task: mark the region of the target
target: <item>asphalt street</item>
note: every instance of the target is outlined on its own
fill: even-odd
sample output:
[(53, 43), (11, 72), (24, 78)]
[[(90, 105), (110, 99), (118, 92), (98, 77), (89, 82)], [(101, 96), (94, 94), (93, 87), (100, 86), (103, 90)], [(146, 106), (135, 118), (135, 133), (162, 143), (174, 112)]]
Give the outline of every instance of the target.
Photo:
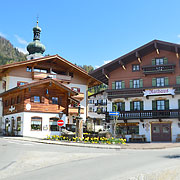
[(31, 142), (27, 142), (18, 140), (12, 140), (0, 138), (0, 179), (13, 180), (52, 180), (60, 179), (65, 180), (75, 180), (79, 179), (88, 180), (114, 180), (118, 179), (122, 180), (129, 179), (133, 180), (142, 178), (146, 174), (154, 180), (157, 175), (161, 173), (161, 176), (163, 180), (179, 179), (180, 176), (175, 176), (180, 167), (180, 148), (174, 148), (154, 150), (132, 150), (124, 149), (120, 150), (106, 149), (99, 149), (83, 147), (75, 147), (47, 144), (43, 144)]

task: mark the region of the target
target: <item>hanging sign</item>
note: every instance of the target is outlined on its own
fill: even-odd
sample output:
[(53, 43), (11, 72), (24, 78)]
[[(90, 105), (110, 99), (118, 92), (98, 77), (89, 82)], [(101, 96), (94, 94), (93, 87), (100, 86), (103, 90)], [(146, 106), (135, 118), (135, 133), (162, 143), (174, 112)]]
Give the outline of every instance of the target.
[(160, 88), (156, 89), (146, 89), (144, 92), (143, 90), (144, 96), (155, 95), (168, 94), (175, 95), (175, 89), (171, 88)]

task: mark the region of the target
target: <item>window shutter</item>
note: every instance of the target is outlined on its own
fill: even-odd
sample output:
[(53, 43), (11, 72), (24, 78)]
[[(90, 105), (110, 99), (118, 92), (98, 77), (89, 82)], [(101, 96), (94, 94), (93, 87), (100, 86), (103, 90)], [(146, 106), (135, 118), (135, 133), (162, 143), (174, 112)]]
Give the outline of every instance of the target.
[(122, 111), (125, 111), (125, 102), (122, 102)]
[(115, 82), (112, 82), (112, 89), (115, 89)]
[(115, 103), (113, 101), (112, 106), (112, 111), (115, 111), (115, 106), (114, 108)]
[(124, 88), (125, 88), (125, 81), (122, 81), (121, 83), (121, 87)]
[(140, 79), (140, 88), (144, 87), (143, 86), (143, 79)]
[(133, 102), (130, 102), (130, 111), (133, 111), (134, 110), (133, 106)]
[(130, 88), (133, 88), (133, 80), (130, 80)]
[(177, 76), (176, 79), (176, 84), (180, 84), (180, 76)]
[(155, 59), (152, 59), (152, 65), (155, 65)]
[(156, 110), (157, 109), (156, 105), (156, 101), (154, 99), (152, 102), (152, 110)]
[(155, 87), (156, 85), (156, 78), (152, 78), (152, 86)]
[(180, 109), (180, 99), (178, 99), (178, 109)]
[(168, 77), (165, 77), (165, 86), (169, 85), (169, 82)]
[(168, 58), (164, 58), (164, 64), (168, 64)]
[(143, 101), (140, 101), (140, 110), (143, 110), (144, 109), (143, 105)]
[(41, 97), (41, 103), (44, 103), (45, 98), (42, 96)]
[(169, 108), (169, 100), (165, 100), (165, 110), (168, 110)]
[(30, 99), (30, 102), (34, 102), (34, 97), (33, 95)]

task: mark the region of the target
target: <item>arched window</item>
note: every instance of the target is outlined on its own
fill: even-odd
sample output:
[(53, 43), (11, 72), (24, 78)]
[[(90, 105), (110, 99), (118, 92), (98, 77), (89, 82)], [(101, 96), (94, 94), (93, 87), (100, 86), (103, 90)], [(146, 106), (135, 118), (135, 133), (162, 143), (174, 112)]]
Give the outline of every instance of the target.
[(57, 121), (60, 119), (56, 117), (53, 117), (49, 119), (49, 130), (52, 131), (59, 131), (59, 126), (57, 125)]
[(37, 131), (42, 131), (42, 117), (31, 117), (31, 130), (34, 131), (34, 130)]

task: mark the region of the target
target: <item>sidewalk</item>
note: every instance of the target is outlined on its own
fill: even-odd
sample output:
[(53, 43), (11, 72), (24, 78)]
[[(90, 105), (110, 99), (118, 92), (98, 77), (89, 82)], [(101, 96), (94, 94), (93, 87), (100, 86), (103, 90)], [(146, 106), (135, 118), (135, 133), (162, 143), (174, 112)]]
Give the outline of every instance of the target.
[(83, 143), (69, 142), (56, 141), (50, 140), (41, 139), (29, 137), (16, 137), (0, 136), (0, 138), (12, 140), (17, 140), (33, 142), (39, 143), (50, 144), (61, 145), (66, 146), (83, 147), (93, 148), (110, 149), (145, 149), (160, 149), (171, 148), (180, 147), (180, 143), (130, 143), (118, 145), (100, 144), (87, 144)]

